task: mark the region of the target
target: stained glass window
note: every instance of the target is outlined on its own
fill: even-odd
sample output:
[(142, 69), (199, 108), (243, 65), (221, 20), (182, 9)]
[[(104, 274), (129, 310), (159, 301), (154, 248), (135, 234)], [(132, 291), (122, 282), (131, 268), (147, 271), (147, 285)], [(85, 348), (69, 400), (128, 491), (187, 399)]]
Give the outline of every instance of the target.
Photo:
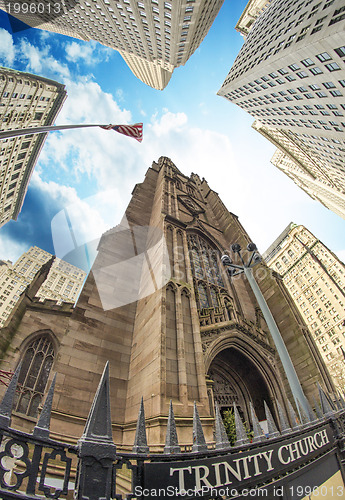
[(188, 241), (193, 273), (195, 280), (195, 286), (199, 300), (199, 309), (210, 308), (216, 309), (222, 306), (219, 300), (219, 294), (218, 287), (224, 287), (224, 285), (218, 264), (218, 255), (219, 251), (213, 247), (200, 236), (195, 234), (193, 235), (188, 235)]
[(202, 250), (202, 254), (204, 266), (208, 280), (211, 281), (213, 281), (213, 277), (211, 268), (208, 255), (208, 249), (204, 247)]
[(198, 288), (198, 292), (199, 298), (200, 308), (206, 308), (210, 307), (208, 298), (207, 293), (206, 287), (204, 284), (200, 283), (199, 282)]
[(18, 381), (18, 385), (20, 389), (16, 396), (15, 406), (15, 410), (19, 412), (33, 417), (37, 417), (38, 407), (43, 397), (46, 385), (55, 356), (53, 345), (49, 337), (46, 335), (35, 339), (29, 345), (25, 353)]
[(195, 248), (193, 248), (191, 254), (192, 252), (192, 256), (194, 271), (194, 273), (196, 277), (202, 279), (203, 277), (203, 272), (201, 264), (200, 257), (198, 250)]
[(216, 282), (217, 282), (219, 286), (224, 286), (224, 284), (221, 275), (220, 270), (218, 266), (217, 257), (214, 255), (212, 255), (212, 261), (214, 273), (216, 278)]

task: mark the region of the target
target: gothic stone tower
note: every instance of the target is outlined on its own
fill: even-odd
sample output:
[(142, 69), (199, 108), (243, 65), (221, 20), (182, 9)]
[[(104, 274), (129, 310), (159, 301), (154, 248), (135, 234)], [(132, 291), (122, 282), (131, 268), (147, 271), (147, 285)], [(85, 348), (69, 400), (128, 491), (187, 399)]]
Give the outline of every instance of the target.
[[(143, 183), (136, 185), (122, 224), (102, 236), (97, 257), (75, 308), (57, 306), (51, 300), (41, 303), (24, 293), (4, 329), (8, 341), (3, 348), (2, 369), (13, 370), (20, 360), (24, 360), (20, 380), (24, 388), (16, 404), (16, 424), (28, 429), (35, 417), (40, 399), (48, 387), (54, 371), (58, 373), (52, 420), (52, 432), (65, 441), (80, 436), (105, 362), (110, 360), (112, 410), (114, 441), (129, 450), (133, 442), (141, 396), (144, 401), (149, 445), (158, 451), (164, 444), (169, 402), (172, 398), (180, 444), (191, 443), (193, 405), (196, 400), (208, 442), (213, 440), (212, 428), (215, 402), (224, 410), (235, 403), (249, 422), (249, 401), (253, 403), (260, 421), (264, 419), (263, 400), (275, 414), (276, 398), (284, 407), (287, 396), (292, 400), (286, 379), (260, 310), (244, 275), (230, 280), (220, 263), (220, 256), (234, 241), (246, 246), (250, 239), (236, 216), (228, 211), (216, 193), (195, 174), (186, 178), (169, 159), (162, 156), (147, 172)], [(307, 397), (313, 396), (317, 380), (330, 391), (332, 387), (328, 374), (309, 333), (278, 275), (272, 273), (263, 262), (257, 267), (256, 278), (280, 329)], [(164, 235), (169, 255), (171, 272), (163, 286), (156, 282), (157, 270), (165, 264), (160, 259), (162, 246), (155, 241), (149, 241), (151, 270), (141, 275), (141, 287), (147, 287), (150, 279), (154, 283), (152, 293), (143, 294), (133, 301), (134, 275), (126, 271), (119, 279), (120, 261), (138, 258), (140, 251), (137, 234), (138, 226), (152, 228), (141, 234), (141, 238), (154, 239), (154, 231), (159, 230)], [(110, 296), (116, 279), (118, 284), (111, 301), (103, 299)], [(128, 251), (128, 236), (134, 243), (134, 250)]]

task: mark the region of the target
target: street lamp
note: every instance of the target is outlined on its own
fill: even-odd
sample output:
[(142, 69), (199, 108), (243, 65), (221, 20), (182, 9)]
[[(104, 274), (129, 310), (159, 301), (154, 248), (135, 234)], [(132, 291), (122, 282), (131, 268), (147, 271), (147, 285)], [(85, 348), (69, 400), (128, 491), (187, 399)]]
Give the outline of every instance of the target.
[(221, 260), (231, 278), (232, 277), (244, 273), (247, 278), (250, 285), (260, 307), (270, 332), (285, 371), (296, 405), (299, 410), (299, 403), (307, 416), (309, 413), (308, 404), (285, 344), (271, 312), (257, 283), (253, 275), (252, 268), (257, 264), (262, 261), (261, 255), (257, 252), (257, 248), (255, 244), (251, 242), (247, 246), (247, 251), (251, 253), (249, 260), (246, 264), (241, 253), (241, 246), (237, 243), (230, 245), (233, 253), (238, 255), (243, 265), (234, 264), (228, 255), (222, 255)]

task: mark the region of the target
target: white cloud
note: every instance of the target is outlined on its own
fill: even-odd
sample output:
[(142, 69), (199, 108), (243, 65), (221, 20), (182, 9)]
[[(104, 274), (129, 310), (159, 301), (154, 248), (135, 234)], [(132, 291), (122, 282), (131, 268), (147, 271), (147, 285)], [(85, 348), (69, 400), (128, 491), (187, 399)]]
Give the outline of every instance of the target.
[(14, 263), (22, 254), (28, 250), (28, 245), (20, 242), (14, 241), (12, 237), (2, 234), (0, 241), (0, 256), (1, 260), (9, 260)]
[(151, 124), (151, 129), (154, 133), (156, 137), (168, 136), (169, 133), (177, 134), (181, 133), (183, 125), (186, 125), (188, 119), (186, 114), (182, 112), (176, 113), (172, 113), (168, 110), (164, 109), (162, 115), (158, 119), (158, 113), (152, 117)]
[(67, 65), (59, 62), (52, 56), (49, 53), (50, 46), (47, 45), (43, 48), (39, 48), (33, 45), (24, 38), (20, 42), (18, 49), (18, 58), (22, 63), (26, 64), (26, 71), (33, 72), (40, 75), (46, 75), (48, 72), (58, 78), (67, 78), (71, 76)]
[(116, 98), (121, 102), (125, 101), (124, 100), (124, 93), (123, 89), (120, 88), (116, 90)]
[(76, 62), (82, 60), (87, 63), (91, 64), (92, 62), (93, 48), (90, 43), (89, 45), (84, 43), (82, 44), (72, 41), (71, 43), (67, 44), (65, 48), (66, 52), (66, 56), (68, 60), (72, 62)]
[(12, 36), (9, 32), (2, 28), (0, 28), (0, 60), (4, 61), (4, 66), (12, 66), (15, 58), (15, 48)]
[(81, 62), (88, 65), (95, 65), (103, 61), (108, 61), (110, 57), (114, 54), (114, 49), (109, 48), (102, 45), (94, 41), (80, 43), (73, 41), (65, 45), (66, 57), (68, 61), (76, 63)]

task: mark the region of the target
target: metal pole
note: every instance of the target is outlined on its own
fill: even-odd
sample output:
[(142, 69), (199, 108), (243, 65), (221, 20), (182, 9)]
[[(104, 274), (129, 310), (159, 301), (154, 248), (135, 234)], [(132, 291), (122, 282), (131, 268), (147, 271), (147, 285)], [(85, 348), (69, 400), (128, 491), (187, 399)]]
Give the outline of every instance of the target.
[(298, 410), (298, 402), (299, 402), (307, 416), (309, 413), (307, 401), (293, 365), (289, 354), (282, 337), (271, 312), (257, 283), (253, 275), (252, 269), (244, 266), (244, 272), (260, 307), (272, 337), (287, 377), (297, 408)]
[(0, 132), (0, 139), (10, 138), (20, 136), (34, 134), (46, 133), (48, 132), (69, 129), (81, 128), (92, 127), (103, 127), (106, 125), (92, 124), (81, 124), (77, 125), (67, 125), (53, 126), (55, 125), (48, 126), (36, 127), (20, 129), (15, 129), (4, 132)]

